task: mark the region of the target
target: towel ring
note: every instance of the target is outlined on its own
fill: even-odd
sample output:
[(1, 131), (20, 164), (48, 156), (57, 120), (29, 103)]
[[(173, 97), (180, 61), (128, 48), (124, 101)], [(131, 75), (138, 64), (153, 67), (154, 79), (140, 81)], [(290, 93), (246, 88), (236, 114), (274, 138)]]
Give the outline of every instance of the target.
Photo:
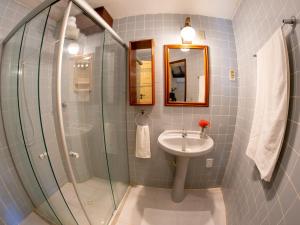
[(136, 114), (135, 119), (135, 123), (137, 126), (140, 125), (147, 125), (150, 118), (149, 117), (145, 112), (146, 111), (142, 110), (140, 112)]

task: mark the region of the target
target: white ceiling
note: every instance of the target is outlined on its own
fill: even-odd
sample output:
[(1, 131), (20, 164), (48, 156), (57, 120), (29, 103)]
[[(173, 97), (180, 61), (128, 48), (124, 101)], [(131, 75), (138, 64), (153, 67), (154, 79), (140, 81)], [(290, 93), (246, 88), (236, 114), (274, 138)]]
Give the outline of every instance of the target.
[(240, 0), (87, 0), (93, 6), (104, 6), (109, 12), (113, 18), (119, 18), (129, 16), (144, 14), (169, 13), (192, 14), (209, 16), (230, 19), (232, 19), (239, 4)]
[[(86, 0), (94, 7), (104, 6), (114, 19), (129, 16), (144, 14), (169, 13), (189, 14), (193, 14), (209, 16), (230, 19), (232, 19), (239, 4), (240, 0)], [(31, 8), (32, 7), (43, 1), (44, 0), (14, 0)]]

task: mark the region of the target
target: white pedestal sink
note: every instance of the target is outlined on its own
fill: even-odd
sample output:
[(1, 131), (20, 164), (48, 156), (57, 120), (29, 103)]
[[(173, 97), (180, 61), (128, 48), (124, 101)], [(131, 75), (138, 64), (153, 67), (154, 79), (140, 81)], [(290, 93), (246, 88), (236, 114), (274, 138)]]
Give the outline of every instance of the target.
[(176, 173), (173, 186), (172, 197), (173, 201), (178, 202), (182, 201), (184, 198), (184, 187), (187, 170), (190, 158), (200, 156), (209, 153), (212, 149), (214, 142), (212, 138), (208, 136), (204, 138), (200, 138), (200, 131), (193, 131), (171, 130), (165, 130), (158, 138), (158, 142), (161, 148), (167, 152), (171, 154), (176, 156)]

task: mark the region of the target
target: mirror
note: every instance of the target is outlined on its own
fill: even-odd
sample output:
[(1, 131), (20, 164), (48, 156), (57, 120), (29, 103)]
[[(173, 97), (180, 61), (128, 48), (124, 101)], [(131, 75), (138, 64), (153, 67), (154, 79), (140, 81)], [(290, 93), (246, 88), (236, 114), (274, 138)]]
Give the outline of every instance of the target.
[(208, 46), (194, 45), (165, 45), (164, 51), (165, 57), (165, 106), (209, 106), (209, 93), (208, 52)]
[(154, 105), (155, 101), (154, 70), (154, 44), (152, 39), (149, 40), (133, 41), (129, 43), (129, 85), (130, 105)]

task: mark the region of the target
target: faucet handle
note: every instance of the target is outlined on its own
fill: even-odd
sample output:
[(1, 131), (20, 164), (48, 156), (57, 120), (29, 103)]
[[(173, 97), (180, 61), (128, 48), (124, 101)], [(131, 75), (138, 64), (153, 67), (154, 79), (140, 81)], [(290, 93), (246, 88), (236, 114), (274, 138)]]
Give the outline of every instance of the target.
[(182, 129), (182, 137), (186, 137), (187, 135), (187, 131), (184, 129)]

